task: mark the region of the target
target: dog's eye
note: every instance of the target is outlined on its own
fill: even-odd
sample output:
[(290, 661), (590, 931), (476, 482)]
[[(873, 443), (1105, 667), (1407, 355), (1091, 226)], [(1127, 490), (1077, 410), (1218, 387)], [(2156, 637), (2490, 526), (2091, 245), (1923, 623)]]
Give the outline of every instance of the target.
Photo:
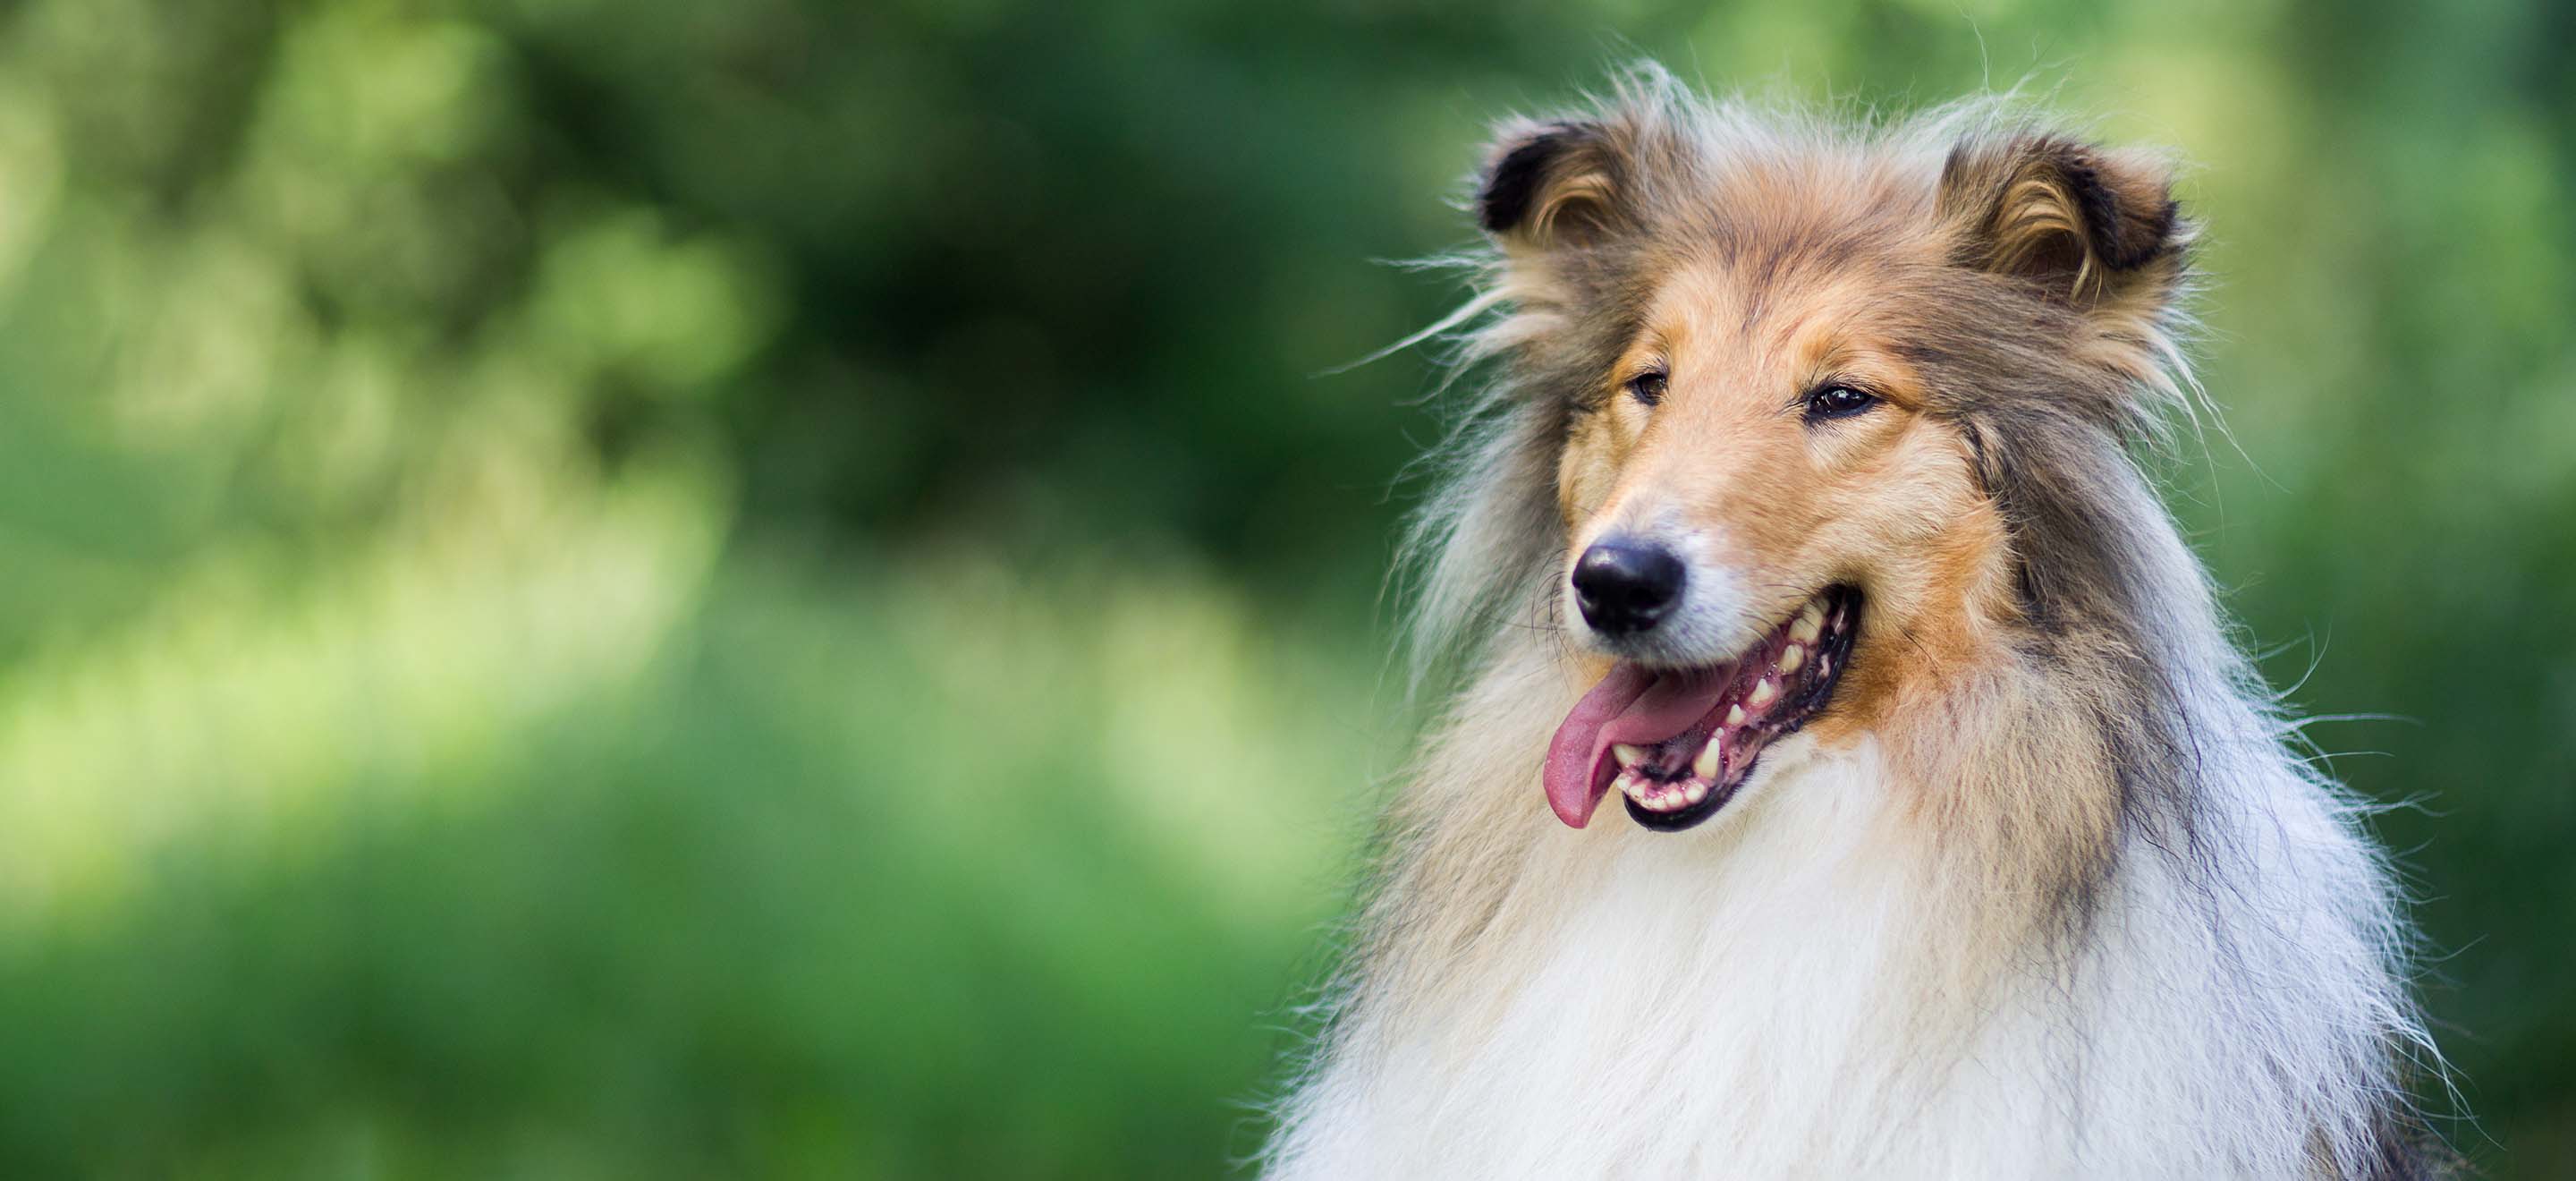
[(1631, 378), (1625, 385), (1626, 390), (1640, 403), (1647, 406), (1657, 405), (1663, 400), (1667, 387), (1667, 375), (1659, 371), (1648, 371)]
[(1805, 416), (1811, 421), (1849, 417), (1863, 412), (1875, 405), (1878, 399), (1870, 394), (1846, 385), (1832, 385), (1812, 391), (1805, 399)]

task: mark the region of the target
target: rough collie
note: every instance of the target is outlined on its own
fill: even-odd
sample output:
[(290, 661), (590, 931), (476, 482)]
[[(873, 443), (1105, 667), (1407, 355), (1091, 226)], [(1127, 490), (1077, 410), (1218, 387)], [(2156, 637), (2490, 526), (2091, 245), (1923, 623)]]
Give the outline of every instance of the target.
[(1647, 68), (1588, 111), (1502, 126), (1476, 186), (1478, 296), (1439, 327), (1482, 386), (1421, 533), (1420, 632), (1458, 687), (1388, 813), (1384, 855), (1312, 1058), (1284, 1100), (1264, 1164), (1272, 1178), (1881, 1177), (2387, 1178), (2434, 1167), (2411, 1087), (2435, 1059), (2411, 1000), (2400, 898), (2351, 801), (2317, 771), (2257, 680), (2137, 457), (2196, 397), (2178, 342), (2193, 234), (2156, 156), (2102, 148), (1991, 106), (1863, 127), (1703, 100)]

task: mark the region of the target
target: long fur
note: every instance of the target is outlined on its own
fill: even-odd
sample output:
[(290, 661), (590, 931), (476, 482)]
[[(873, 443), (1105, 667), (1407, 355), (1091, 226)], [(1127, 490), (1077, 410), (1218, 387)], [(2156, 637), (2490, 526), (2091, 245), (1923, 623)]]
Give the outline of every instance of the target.
[[(1282, 1102), (1264, 1166), (1273, 1178), (1800, 1176), (2386, 1178), (2429, 1171), (2409, 1086), (2437, 1060), (2407, 992), (2409, 936), (2390, 870), (2360, 830), (2360, 808), (2312, 767), (2226, 629), (2204, 574), (2132, 455), (2194, 390), (2178, 340), (2186, 226), (2105, 180), (2101, 208), (2030, 209), (2032, 151), (2078, 152), (1995, 103), (1863, 128), (1701, 100), (1648, 67), (1576, 123), (1511, 125), (1486, 179), (1488, 222), (1577, 238), (1577, 261), (1531, 266), (1531, 238), (1472, 260), (1483, 282), (1452, 337), (1460, 367), (1488, 375), (1436, 466), (1443, 480), (1417, 532), (1416, 630), (1429, 679), (1459, 686), (1384, 820), (1384, 853), (1312, 1057)], [(2017, 326), (1994, 285), (1926, 290), (1953, 318), (1918, 325), (1919, 362), (1952, 397), (1934, 411), (1973, 449), (1977, 486), (2002, 523), (2013, 575), (1957, 624), (1960, 640), (1906, 657), (1925, 686), (1880, 722), (1834, 739), (1801, 733), (1766, 753), (1761, 786), (1708, 832), (1650, 835), (1612, 817), (1575, 832), (1550, 821), (1535, 785), (1536, 756), (1584, 683), (1574, 643), (1555, 621), (1566, 539), (1558, 470), (1581, 404), (1562, 393), (1616, 330), (1584, 322), (1637, 286), (1637, 263), (1608, 255), (1619, 235), (1669, 241), (1692, 191), (1784, 166), (1792, 160), (1924, 224), (1963, 225), (1941, 200), (2004, 201), (2014, 215), (1975, 227), (1980, 274), (2068, 272), (2065, 334)], [(1534, 161), (1509, 152), (1579, 126), (1575, 155)], [(2072, 154), (2054, 175), (2119, 177), (2120, 161)], [(1493, 190), (1518, 166), (1542, 170), (1497, 213)], [(2124, 307), (2121, 275), (2154, 278)]]

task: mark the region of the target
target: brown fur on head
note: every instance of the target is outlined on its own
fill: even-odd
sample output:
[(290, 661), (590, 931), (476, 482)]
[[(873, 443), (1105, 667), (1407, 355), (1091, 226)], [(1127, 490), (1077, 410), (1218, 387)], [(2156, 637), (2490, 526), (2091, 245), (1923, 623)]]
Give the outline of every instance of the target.
[[(1557, 490), (1574, 549), (1608, 517), (1653, 500), (1731, 527), (1749, 565), (1809, 584), (1885, 569), (1872, 589), (1915, 604), (1932, 594), (1927, 559), (1949, 565), (1949, 591), (1974, 592), (2007, 556), (1987, 442), (2002, 444), (2033, 414), (2101, 427), (2112, 442), (2157, 415), (2167, 313), (2182, 280), (2186, 233), (2161, 166), (2020, 126), (1967, 131), (1934, 179), (1859, 145), (1786, 141), (1749, 151), (1699, 143), (1668, 111), (1632, 100), (1596, 118), (1506, 127), (1480, 190), (1478, 215), (1505, 253), (1506, 289), (1552, 329), (1524, 344), (1525, 363), (1547, 370), (1567, 423)], [(1879, 397), (1879, 409), (1828, 428), (1801, 423), (1799, 396), (1838, 379)], [(1666, 391), (1653, 407), (1623, 389), (1638, 374), (1661, 374)], [(1791, 608), (1804, 589), (1791, 586), (1770, 607)]]
[[(2118, 820), (2177, 792), (2175, 712), (2159, 702), (2162, 604), (2200, 601), (2188, 560), (2136, 524), (2163, 518), (2126, 451), (2179, 399), (2174, 332), (2190, 237), (2162, 164), (2007, 118), (1965, 118), (1883, 138), (1738, 125), (1651, 79), (1590, 115), (1503, 126), (1480, 179), (1475, 212), (1500, 249), (1497, 289), (1512, 312), (1486, 335), (1506, 357), (1524, 439), (1546, 449), (1554, 521), (1549, 584), (1592, 542), (1613, 531), (1693, 538), (1698, 559), (1736, 579), (1736, 594), (1703, 604), (1674, 647), (1611, 652), (1664, 665), (1721, 662), (1832, 583), (1861, 588), (1868, 618), (1835, 702), (1810, 728), (1825, 741), (1874, 730), (1925, 771), (1920, 806), (2037, 894), (2061, 896), (2099, 878)], [(2039, 767), (1968, 766), (1966, 752), (2003, 733), (2066, 750), (2065, 766), (2109, 768), (2101, 783), (2067, 785)], [(1810, 397), (1838, 385), (1867, 395), (1867, 410), (1838, 418), (1810, 414)]]

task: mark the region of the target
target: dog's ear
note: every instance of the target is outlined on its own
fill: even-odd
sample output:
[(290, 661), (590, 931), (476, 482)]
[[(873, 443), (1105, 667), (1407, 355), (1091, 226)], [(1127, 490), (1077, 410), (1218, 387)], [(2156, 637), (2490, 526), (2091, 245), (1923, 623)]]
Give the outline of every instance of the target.
[(2088, 308), (2117, 303), (2142, 312), (2165, 304), (2180, 282), (2189, 230), (2172, 195), (2169, 168), (2151, 156), (2113, 152), (2055, 135), (2028, 134), (1963, 142), (1950, 152), (1938, 189), (1941, 216), (1956, 229), (1956, 262), (2027, 281), (2050, 295)]
[(1488, 153), (1478, 188), (1475, 209), (1480, 225), (1506, 248), (1591, 244), (1616, 231), (1626, 220), (1625, 172), (1612, 128), (1592, 120), (1514, 123), (1503, 125)]

